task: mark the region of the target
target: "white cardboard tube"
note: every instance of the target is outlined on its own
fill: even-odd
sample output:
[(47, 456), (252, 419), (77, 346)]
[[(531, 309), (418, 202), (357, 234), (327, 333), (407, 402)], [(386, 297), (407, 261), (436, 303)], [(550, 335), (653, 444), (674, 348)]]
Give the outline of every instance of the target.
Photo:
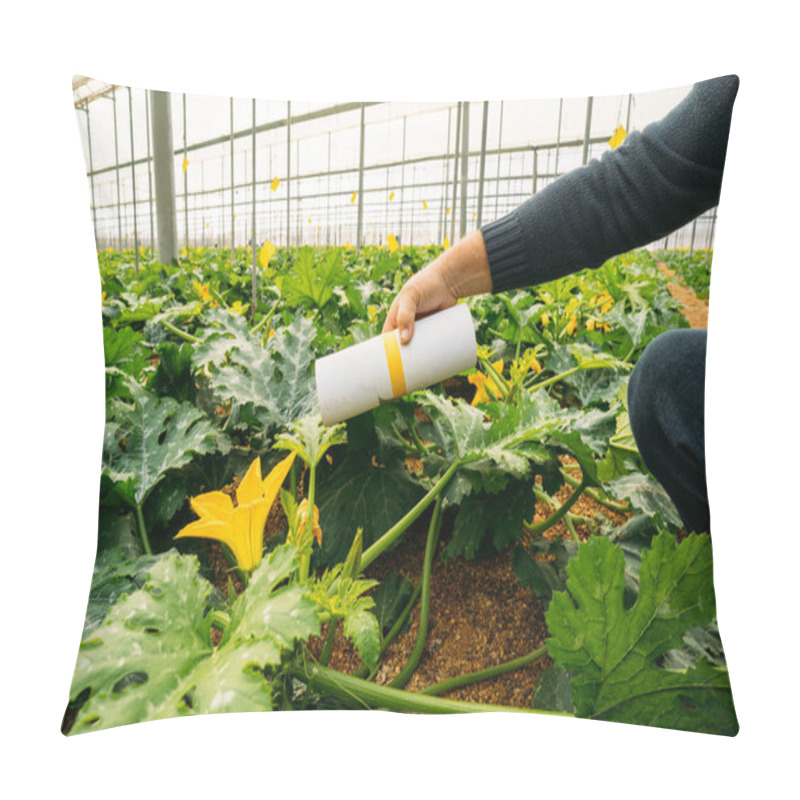
[[(315, 362), (315, 376), (318, 402), (323, 424), (332, 425), (374, 408), (383, 400), (393, 399), (394, 393), (383, 335), (371, 339), (319, 359)], [(416, 321), (413, 339), (408, 345), (398, 345), (406, 393), (430, 386), (467, 369), (474, 367), (477, 359), (477, 346), (471, 314), (466, 304), (459, 304), (451, 308)], [(391, 335), (399, 342), (398, 331), (394, 330)]]

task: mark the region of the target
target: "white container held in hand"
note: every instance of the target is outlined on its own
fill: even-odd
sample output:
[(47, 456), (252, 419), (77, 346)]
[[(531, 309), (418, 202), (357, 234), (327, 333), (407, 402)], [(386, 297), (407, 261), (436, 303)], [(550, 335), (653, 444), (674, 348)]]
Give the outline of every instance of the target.
[(476, 365), (477, 347), (472, 317), (466, 304), (459, 304), (416, 321), (414, 335), (410, 343), (401, 346), (397, 329), (317, 360), (315, 366), (317, 397), (323, 424), (332, 425), (377, 407), (380, 403), (432, 385)]

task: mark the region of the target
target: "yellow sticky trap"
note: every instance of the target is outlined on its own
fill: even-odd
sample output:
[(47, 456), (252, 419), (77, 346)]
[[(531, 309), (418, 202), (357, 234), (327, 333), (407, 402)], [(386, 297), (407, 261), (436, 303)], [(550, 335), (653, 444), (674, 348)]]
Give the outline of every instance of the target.
[(355, 191), (354, 191), (351, 197), (351, 201), (349, 202), (354, 203), (356, 200), (357, 196), (357, 192)]
[(391, 201), (394, 199), (395, 193), (396, 192), (392, 191), (389, 196), (389, 201)]
[(275, 177), (272, 182), (271, 181), (270, 187), (272, 191), (276, 191), (280, 184), (280, 182), (279, 178)]
[(445, 237), (443, 244), (443, 247), (445, 250), (449, 249), (450, 245), (449, 237)]
[(387, 244), (390, 252), (394, 253), (399, 249), (399, 245), (397, 240), (394, 234), (390, 233), (387, 238)]
[(617, 147), (622, 144), (626, 137), (627, 133), (624, 127), (620, 124), (617, 128), (608, 143), (612, 150)]
[(268, 239), (261, 248), (259, 254), (259, 262), (262, 267), (266, 269), (268, 266), (271, 259), (276, 251), (275, 247)]
[(311, 224), (311, 218), (308, 218), (308, 224)]
[(427, 210), (428, 206), (426, 200), (423, 200), (423, 209), (426, 210)]
[(187, 156), (184, 156), (182, 167), (183, 169), (183, 173), (186, 174), (189, 163), (188, 158)]
[(446, 211), (446, 215), (449, 215), (451, 211), (451, 209), (449, 206)]
[(383, 339), (393, 396), (395, 398), (400, 397), (406, 394), (406, 384), (398, 336), (396, 330), (383, 334)]

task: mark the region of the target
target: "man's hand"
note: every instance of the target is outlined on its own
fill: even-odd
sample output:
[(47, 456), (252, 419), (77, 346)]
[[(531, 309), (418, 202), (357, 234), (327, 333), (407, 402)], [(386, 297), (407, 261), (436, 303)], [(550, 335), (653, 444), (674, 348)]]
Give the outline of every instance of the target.
[(461, 240), (458, 244), (444, 253), (411, 278), (393, 300), (383, 327), (384, 334), (399, 327), (401, 343), (405, 344), (412, 340), (415, 319), (453, 306), (459, 298), (491, 292), (491, 277), (482, 234), (478, 231)]

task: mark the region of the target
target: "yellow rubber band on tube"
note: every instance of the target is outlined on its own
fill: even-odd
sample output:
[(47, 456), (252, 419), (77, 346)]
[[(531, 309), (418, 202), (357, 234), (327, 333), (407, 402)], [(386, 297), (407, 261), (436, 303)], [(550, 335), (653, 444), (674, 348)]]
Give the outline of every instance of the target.
[(405, 377), (399, 343), (396, 330), (384, 334), (383, 339), (392, 390), (394, 398), (401, 397), (407, 393)]

